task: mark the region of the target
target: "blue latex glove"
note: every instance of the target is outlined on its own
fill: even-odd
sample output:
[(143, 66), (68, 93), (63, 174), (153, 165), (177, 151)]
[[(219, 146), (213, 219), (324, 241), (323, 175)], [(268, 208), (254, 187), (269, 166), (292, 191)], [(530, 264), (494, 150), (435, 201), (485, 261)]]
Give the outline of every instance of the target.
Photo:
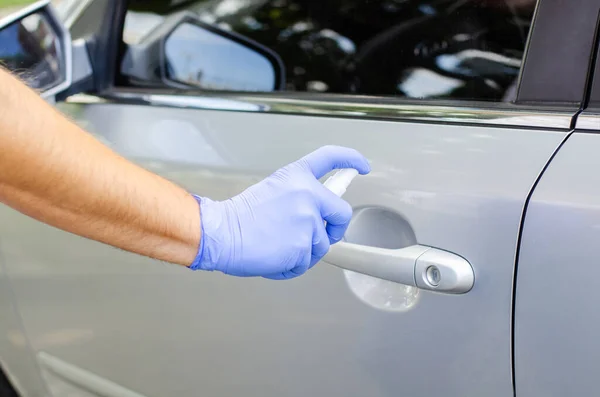
[(229, 200), (218, 202), (195, 196), (200, 203), (202, 231), (202, 238), (198, 255), (191, 268), (211, 271), (216, 270), (233, 276), (261, 276), (271, 279), (288, 279), (296, 277), (304, 273), (315, 264), (328, 252), (330, 245), (342, 240), (352, 216), (352, 208), (348, 203), (324, 187), (318, 180), (332, 170), (342, 168), (354, 168), (365, 175), (371, 170), (368, 161), (356, 150), (334, 146), (325, 146), (297, 161), (284, 167), (262, 181)]

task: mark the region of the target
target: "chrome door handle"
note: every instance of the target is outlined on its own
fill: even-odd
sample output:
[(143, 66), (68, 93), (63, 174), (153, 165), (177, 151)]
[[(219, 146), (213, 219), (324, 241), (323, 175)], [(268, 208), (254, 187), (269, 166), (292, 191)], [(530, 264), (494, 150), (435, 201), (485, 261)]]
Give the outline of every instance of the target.
[(462, 294), (471, 290), (474, 284), (474, 272), (469, 262), (463, 258), (455, 254), (427, 246), (415, 245), (399, 249), (387, 249), (342, 242), (331, 246), (328, 254), (323, 258), (325, 262), (340, 268), (360, 273), (374, 277), (420, 288), (450, 294)]

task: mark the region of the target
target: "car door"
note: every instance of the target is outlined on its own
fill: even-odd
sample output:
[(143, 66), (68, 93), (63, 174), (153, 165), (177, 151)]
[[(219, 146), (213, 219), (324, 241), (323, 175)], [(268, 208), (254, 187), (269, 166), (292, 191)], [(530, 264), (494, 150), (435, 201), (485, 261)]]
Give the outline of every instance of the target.
[(598, 274), (599, 204), (600, 199), (598, 170), (600, 165), (597, 153), (600, 149), (600, 66), (596, 56), (595, 73), (586, 108), (578, 118), (576, 130), (570, 136), (544, 173), (532, 195), (525, 217), (518, 262), (515, 316), (515, 381), (517, 397), (553, 396), (593, 394), (596, 387), (594, 380), (600, 353), (597, 337), (600, 326), (596, 305), (600, 298), (596, 284)]
[[(568, 7), (560, 1), (520, 2), (372, 2), (232, 1), (193, 2), (185, 9), (154, 2), (131, 2), (126, 10), (113, 3), (115, 14), (126, 21), (98, 41), (107, 47), (93, 50), (97, 92), (73, 96), (57, 106), (115, 151), (196, 193), (216, 199), (229, 198), (284, 165), (321, 146), (331, 144), (355, 147), (371, 160), (373, 173), (356, 179), (344, 196), (356, 211), (345, 239), (372, 254), (373, 267), (392, 252), (419, 245), (468, 261), (476, 280), (470, 290), (456, 294), (394, 283), (345, 270), (343, 260), (332, 267), (326, 259), (301, 278), (284, 282), (229, 277), (220, 274), (195, 272), (144, 258), (55, 230), (4, 207), (0, 211), (0, 245), (26, 333), (51, 390), (58, 396), (65, 386), (98, 396), (144, 395), (273, 396), (277, 395), (420, 396), (513, 396), (512, 324), (514, 264), (524, 205), (540, 173), (568, 135), (584, 95), (595, 24), (584, 1), (580, 7)], [(155, 69), (128, 54), (145, 37), (151, 39), (170, 16), (180, 12), (220, 28), (211, 33), (240, 42), (240, 34), (274, 53), (285, 68), (284, 90), (258, 93), (164, 84), (134, 71)], [(226, 85), (244, 73), (245, 63), (237, 62), (236, 76), (218, 75)], [(578, 30), (569, 34), (555, 29), (558, 17), (562, 26), (578, 25)], [(549, 78), (561, 72), (567, 79)]]

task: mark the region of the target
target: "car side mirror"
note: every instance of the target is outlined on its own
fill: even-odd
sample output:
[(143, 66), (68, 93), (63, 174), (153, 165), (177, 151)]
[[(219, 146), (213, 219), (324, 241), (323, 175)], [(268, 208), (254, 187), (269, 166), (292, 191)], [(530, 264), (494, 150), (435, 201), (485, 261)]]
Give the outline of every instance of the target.
[(27, 8), (0, 20), (0, 64), (20, 77), (24, 82), (37, 91), (45, 98), (51, 98), (70, 87), (72, 80), (71, 65), (72, 47), (69, 33), (52, 10), (52, 6), (47, 2), (38, 2)]
[(141, 40), (139, 44), (130, 45), (126, 52), (122, 66), (122, 74), (139, 84), (162, 86), (166, 85), (174, 88), (246, 92), (268, 92), (284, 89), (284, 69), (282, 61), (273, 51), (238, 34), (220, 29), (215, 26), (200, 21), (193, 13), (183, 12), (169, 17), (155, 30)]

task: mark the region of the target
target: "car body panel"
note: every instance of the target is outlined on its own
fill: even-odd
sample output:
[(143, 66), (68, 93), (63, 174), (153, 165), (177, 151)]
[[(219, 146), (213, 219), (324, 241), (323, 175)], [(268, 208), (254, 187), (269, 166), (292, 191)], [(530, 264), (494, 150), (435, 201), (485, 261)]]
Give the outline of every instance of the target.
[[(0, 323), (1, 327), (0, 338), (0, 367), (5, 373), (6, 379), (26, 397), (46, 396), (47, 390), (37, 363), (17, 309), (14, 293), (6, 272), (6, 265), (2, 253), (2, 243), (0, 239)], [(6, 386), (0, 380), (0, 395)]]
[[(356, 179), (344, 197), (356, 208), (379, 208), (404, 221), (419, 243), (450, 251), (467, 258), (475, 270), (475, 287), (467, 294), (455, 296), (420, 291), (418, 303), (405, 313), (373, 309), (352, 293), (342, 270), (322, 263), (299, 279), (285, 282), (228, 277), (217, 273), (194, 272), (124, 252), (47, 227), (4, 207), (0, 209), (0, 240), (25, 326), (34, 349), (89, 371), (101, 377), (147, 396), (175, 395), (248, 396), (360, 395), (463, 396), (467, 395), (512, 396), (511, 365), (511, 303), (515, 252), (524, 202), (536, 178), (567, 133), (563, 131), (362, 120), (338, 118), (216, 111), (119, 104), (59, 104), (60, 108), (112, 149), (194, 192), (219, 200), (230, 197), (278, 168), (320, 146), (330, 143), (358, 148), (372, 161), (373, 173)], [(407, 245), (402, 233), (390, 236), (372, 230), (370, 244)]]
[(517, 397), (587, 395), (597, 388), (597, 364), (600, 357), (598, 304), (600, 297), (597, 281), (600, 276), (599, 258), (600, 224), (600, 157), (600, 134), (575, 133), (565, 143), (547, 169), (534, 192), (526, 213), (518, 265), (515, 313), (515, 374)]

